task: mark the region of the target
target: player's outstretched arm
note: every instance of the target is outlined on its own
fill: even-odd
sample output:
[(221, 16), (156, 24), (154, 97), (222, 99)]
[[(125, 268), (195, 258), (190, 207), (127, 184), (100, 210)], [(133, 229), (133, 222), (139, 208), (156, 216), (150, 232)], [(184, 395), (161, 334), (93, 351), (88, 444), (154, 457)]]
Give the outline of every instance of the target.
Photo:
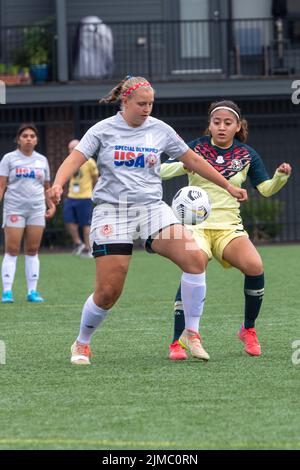
[(289, 177), (291, 174), (292, 170), (291, 166), (287, 163), (283, 163), (278, 166), (272, 179), (269, 179), (256, 186), (261, 195), (265, 197), (271, 197), (283, 188), (287, 182)]
[(190, 171), (193, 171), (210, 181), (225, 189), (234, 197), (240, 202), (246, 201), (248, 198), (246, 189), (238, 188), (233, 186), (216, 170), (207, 162), (193, 151), (194, 150), (189, 149), (179, 160), (183, 162), (184, 166)]
[(52, 187), (47, 190), (47, 197), (56, 205), (60, 202), (63, 191), (63, 187), (87, 160), (83, 154), (77, 150), (73, 150), (70, 155), (66, 158), (60, 166), (56, 174)]

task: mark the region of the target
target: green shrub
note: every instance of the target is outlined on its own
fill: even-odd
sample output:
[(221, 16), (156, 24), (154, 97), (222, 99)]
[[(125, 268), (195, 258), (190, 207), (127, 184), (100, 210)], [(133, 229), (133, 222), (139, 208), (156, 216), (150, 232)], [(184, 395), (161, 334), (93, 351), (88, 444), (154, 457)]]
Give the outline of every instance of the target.
[(251, 239), (255, 242), (269, 241), (275, 238), (282, 232), (283, 224), (279, 220), (284, 208), (284, 202), (278, 200), (278, 199), (255, 197), (254, 192), (249, 192), (249, 201), (241, 205), (241, 214), (245, 227), (248, 232)]
[(24, 34), (23, 45), (15, 48), (12, 52), (12, 61), (14, 65), (17, 65), (23, 68), (31, 65), (35, 65), (49, 63), (51, 60), (51, 54), (52, 50), (51, 45), (53, 41), (53, 35), (48, 31), (46, 27), (39, 25), (36, 25), (24, 28)]
[(63, 219), (63, 208), (62, 204), (57, 206), (55, 216), (51, 219), (47, 220), (45, 232), (43, 238), (42, 245), (47, 248), (62, 247), (71, 247), (72, 245), (71, 237), (68, 234), (65, 227)]

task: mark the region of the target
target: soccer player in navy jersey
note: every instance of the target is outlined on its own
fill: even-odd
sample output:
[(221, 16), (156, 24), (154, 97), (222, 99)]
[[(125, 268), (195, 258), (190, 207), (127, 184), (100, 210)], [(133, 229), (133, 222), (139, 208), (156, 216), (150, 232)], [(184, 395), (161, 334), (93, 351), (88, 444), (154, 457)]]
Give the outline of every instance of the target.
[[(90, 128), (76, 147), (60, 166), (53, 185), (48, 193), (55, 204), (59, 203), (63, 190), (63, 186), (86, 160), (96, 155), (98, 168), (101, 175), (93, 191), (93, 201), (97, 204), (93, 212), (90, 236), (91, 245), (96, 262), (96, 280), (95, 291), (87, 300), (83, 308), (79, 334), (71, 349), (71, 363), (76, 364), (90, 364), (90, 343), (92, 335), (102, 322), (121, 294), (129, 267), (134, 239), (138, 237), (143, 240), (148, 251), (154, 252), (166, 257), (178, 265), (182, 271), (182, 296), (185, 307), (186, 322), (192, 330), (197, 330), (205, 286), (203, 260), (197, 245), (189, 231), (179, 223), (169, 206), (162, 201), (162, 186), (160, 174), (160, 156), (165, 151), (171, 158), (180, 160), (191, 170), (214, 182), (242, 202), (248, 198), (244, 189), (234, 187), (208, 163), (197, 155), (176, 133), (171, 127), (162, 121), (150, 116), (154, 100), (154, 91), (150, 83), (143, 77), (125, 77), (108, 95), (102, 102), (121, 102), (121, 110), (113, 116), (99, 122)], [(201, 356), (202, 348), (200, 339), (193, 336), (193, 341), (190, 345), (195, 355)]]
[[(244, 275), (244, 291), (245, 299), (244, 322), (237, 334), (244, 344), (245, 351), (251, 356), (260, 356), (261, 350), (255, 327), (255, 322), (260, 310), (264, 293), (264, 275), (263, 264), (260, 256), (244, 228), (240, 213), (240, 203), (220, 187), (196, 174), (187, 170), (184, 163), (174, 160), (169, 160), (161, 166), (161, 172), (162, 180), (188, 174), (189, 185), (200, 186), (208, 193), (212, 207), (211, 214), (204, 222), (199, 225), (189, 227), (201, 251), (205, 268), (212, 257), (219, 261), (225, 268), (233, 266), (240, 270)], [(262, 196), (269, 197), (278, 192), (286, 183), (291, 173), (291, 166), (287, 163), (283, 163), (277, 168), (273, 177), (269, 177), (261, 158), (253, 148), (245, 144), (248, 134), (248, 128), (247, 121), (242, 118), (241, 112), (237, 104), (231, 101), (221, 101), (210, 104), (208, 126), (203, 136), (194, 140), (188, 144), (199, 156), (207, 161), (235, 187), (241, 187), (247, 178)], [(188, 358), (185, 351), (187, 334), (191, 336), (196, 333), (185, 329), (184, 309), (182, 301), (182, 289), (180, 285), (176, 296), (174, 310), (174, 334), (173, 341), (169, 348), (169, 358), (173, 360), (182, 360)], [(201, 359), (208, 360), (209, 356), (206, 352)]]

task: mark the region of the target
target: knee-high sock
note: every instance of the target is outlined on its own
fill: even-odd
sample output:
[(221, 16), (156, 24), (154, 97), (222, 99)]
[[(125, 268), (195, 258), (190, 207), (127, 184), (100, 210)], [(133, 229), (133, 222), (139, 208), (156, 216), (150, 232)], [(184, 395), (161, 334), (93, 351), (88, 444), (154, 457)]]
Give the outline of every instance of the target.
[(181, 280), (181, 292), (184, 310), (185, 320), (185, 328), (198, 332), (200, 320), (200, 318), (203, 312), (206, 290), (205, 273), (198, 274), (183, 273)]
[(90, 341), (92, 335), (102, 322), (110, 310), (105, 310), (99, 307), (94, 303), (93, 298), (93, 293), (85, 303), (83, 307), (80, 328), (79, 337), (78, 335), (77, 341), (81, 343), (88, 344)]
[(2, 263), (2, 277), (3, 291), (8, 291), (12, 290), (12, 288), (14, 280), (16, 270), (17, 256), (12, 256), (6, 253), (4, 256)]
[(39, 278), (40, 264), (38, 255), (37, 254), (33, 256), (25, 255), (25, 269), (26, 279), (28, 292), (29, 294), (31, 290), (36, 290)]
[(245, 311), (244, 328), (251, 328), (255, 326), (255, 321), (259, 314), (260, 309), (262, 304), (264, 293), (264, 274), (262, 273), (261, 275), (253, 276), (245, 276), (244, 286), (245, 302)]
[(185, 322), (181, 292), (181, 284), (180, 284), (175, 298), (174, 309), (174, 332), (173, 341), (178, 340), (182, 333), (185, 327)]

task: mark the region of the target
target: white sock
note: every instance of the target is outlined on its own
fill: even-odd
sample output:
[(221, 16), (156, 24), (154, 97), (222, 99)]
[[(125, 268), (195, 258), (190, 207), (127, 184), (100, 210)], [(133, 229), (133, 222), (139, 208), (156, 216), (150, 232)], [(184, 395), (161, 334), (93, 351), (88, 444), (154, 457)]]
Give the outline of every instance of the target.
[(12, 288), (14, 280), (16, 268), (17, 258), (17, 256), (12, 256), (6, 253), (5, 254), (2, 263), (2, 277), (3, 291), (8, 291), (12, 290)]
[(32, 290), (36, 290), (39, 277), (40, 262), (39, 261), (38, 255), (37, 254), (33, 256), (25, 255), (25, 269), (26, 279), (28, 292), (29, 294)]
[(93, 298), (93, 293), (85, 303), (83, 307), (80, 328), (79, 337), (78, 335), (77, 341), (84, 344), (89, 344), (92, 335), (102, 322), (110, 310), (105, 310), (99, 307), (94, 303)]
[(184, 310), (185, 320), (185, 328), (198, 332), (199, 328), (200, 319), (203, 312), (206, 290), (205, 272), (201, 274), (195, 274), (183, 273), (181, 280), (181, 291)]

